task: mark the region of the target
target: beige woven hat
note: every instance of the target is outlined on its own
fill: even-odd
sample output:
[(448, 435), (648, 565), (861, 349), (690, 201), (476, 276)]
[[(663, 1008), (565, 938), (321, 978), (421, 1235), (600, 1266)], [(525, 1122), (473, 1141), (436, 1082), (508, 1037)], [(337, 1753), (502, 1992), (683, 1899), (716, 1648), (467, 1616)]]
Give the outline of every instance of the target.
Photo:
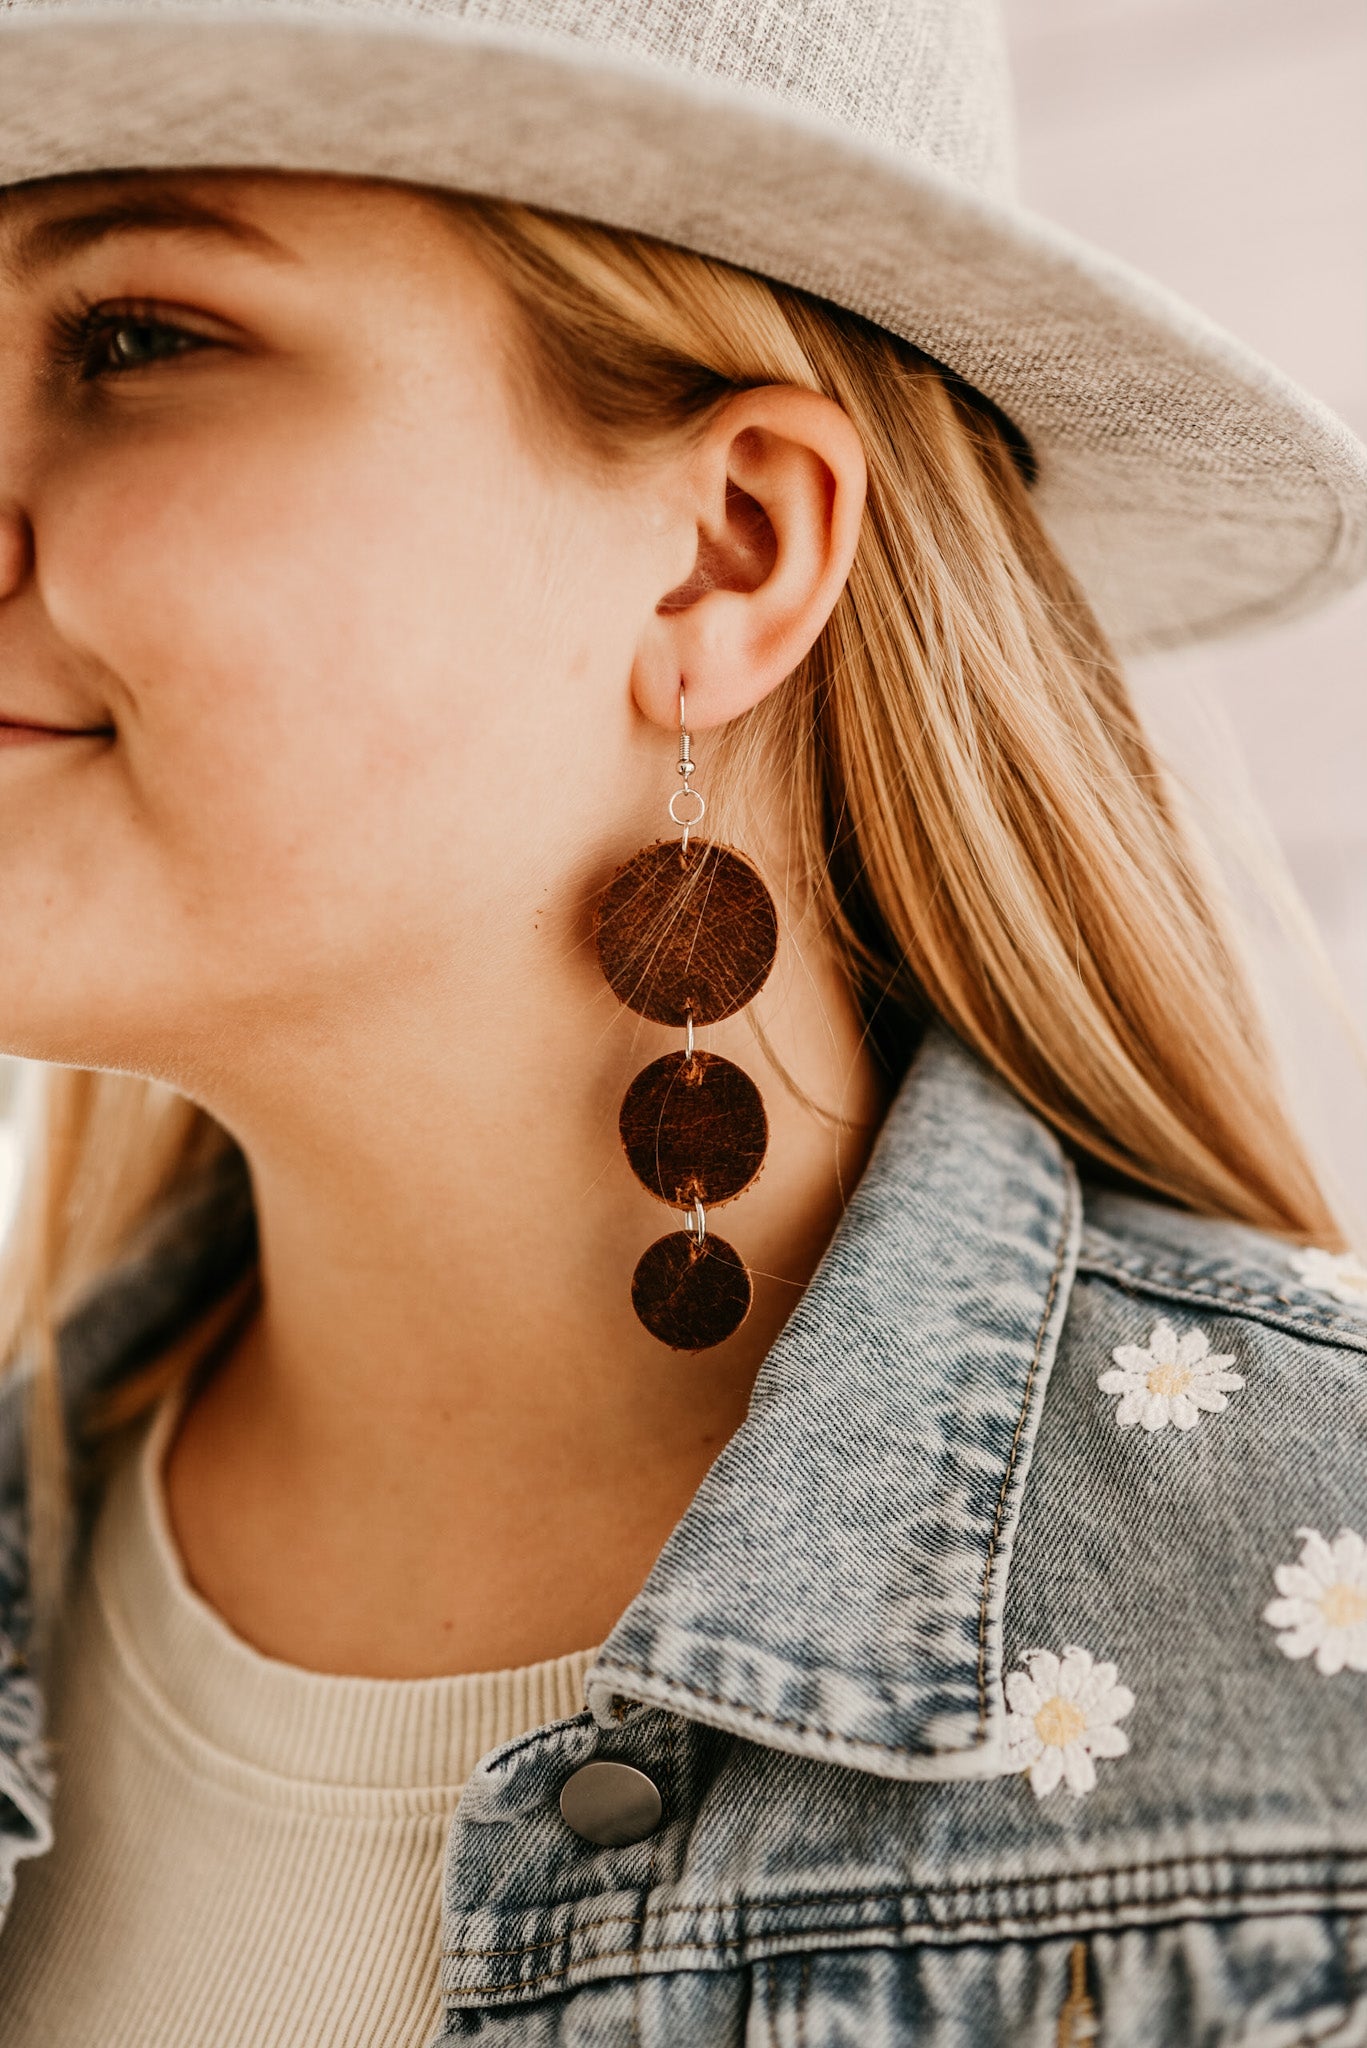
[(0, 0), (0, 183), (99, 169), (265, 167), (382, 176), (500, 195), (654, 235), (808, 289), (884, 324), (966, 378), (1006, 413), (1031, 445), (1038, 511), (1119, 646), (1131, 651), (1226, 633), (1305, 612), (1367, 573), (1367, 451), (1327, 409), (1168, 291), (1022, 207), (1015, 196), (1007, 72), (994, 0), (409, 0)]

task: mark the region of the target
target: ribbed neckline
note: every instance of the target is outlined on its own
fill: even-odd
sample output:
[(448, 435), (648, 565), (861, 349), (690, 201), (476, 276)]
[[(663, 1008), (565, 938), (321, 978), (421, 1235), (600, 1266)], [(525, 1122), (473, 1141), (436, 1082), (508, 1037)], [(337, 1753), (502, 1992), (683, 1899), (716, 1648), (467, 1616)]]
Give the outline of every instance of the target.
[(542, 1725), (583, 1711), (585, 1674), (597, 1651), (589, 1649), (515, 1669), (411, 1680), (376, 1679), (311, 1672), (260, 1653), (238, 1636), (188, 1582), (170, 1527), (161, 1471), (181, 1404), (174, 1394), (159, 1405), (137, 1448), (113, 1472), (93, 1537), (92, 1568), (97, 1593), (120, 1653), (137, 1664), (142, 1682), (174, 1717), (225, 1756), (285, 1779), (344, 1788), (459, 1789), (486, 1751)]

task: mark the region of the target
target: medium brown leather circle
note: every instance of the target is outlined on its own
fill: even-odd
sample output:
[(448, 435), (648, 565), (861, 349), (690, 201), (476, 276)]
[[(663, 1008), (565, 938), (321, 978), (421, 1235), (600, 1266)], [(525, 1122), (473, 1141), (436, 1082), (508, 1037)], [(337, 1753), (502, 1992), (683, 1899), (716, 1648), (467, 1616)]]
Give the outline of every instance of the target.
[(661, 1237), (644, 1252), (632, 1277), (632, 1302), (639, 1319), (658, 1340), (675, 1350), (696, 1351), (719, 1344), (741, 1326), (751, 1306), (752, 1289), (749, 1271), (730, 1244), (709, 1234), (698, 1247), (684, 1231)]
[(638, 1178), (652, 1194), (678, 1208), (689, 1209), (699, 1200), (707, 1207), (733, 1199), (755, 1179), (763, 1165), (768, 1139), (767, 1117), (758, 1087), (738, 1065), (717, 1055), (697, 1050), (667, 1054), (644, 1068), (632, 1082), (621, 1107), (619, 1126), (628, 1161)]
[(764, 985), (777, 953), (777, 916), (772, 897), (752, 863), (728, 847), (694, 839), (685, 853), (679, 841), (656, 842), (643, 848), (612, 877), (599, 900), (595, 917), (595, 938), (604, 974), (621, 1003), (653, 1021), (683, 1027), (690, 1017), (696, 1026), (720, 1021), (748, 1004)]

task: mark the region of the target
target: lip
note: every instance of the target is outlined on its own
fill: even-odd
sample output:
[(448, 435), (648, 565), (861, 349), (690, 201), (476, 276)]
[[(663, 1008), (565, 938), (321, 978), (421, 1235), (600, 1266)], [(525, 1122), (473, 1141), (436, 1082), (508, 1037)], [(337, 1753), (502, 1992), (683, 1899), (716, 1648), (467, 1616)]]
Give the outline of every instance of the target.
[(71, 728), (47, 725), (0, 714), (0, 746), (18, 744), (46, 739), (102, 736), (109, 728)]

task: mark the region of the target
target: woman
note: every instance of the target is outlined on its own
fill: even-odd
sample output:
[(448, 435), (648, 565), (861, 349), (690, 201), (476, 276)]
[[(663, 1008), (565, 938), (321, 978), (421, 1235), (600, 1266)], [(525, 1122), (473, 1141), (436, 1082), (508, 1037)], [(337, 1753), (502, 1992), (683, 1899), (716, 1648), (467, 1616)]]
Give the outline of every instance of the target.
[(873, 2044), (1350, 2042), (1367, 2026), (1366, 1292), (1289, 1120), (1205, 867), (1130, 710), (1114, 651), (1301, 609), (1362, 574), (1367, 462), (1333, 420), (1183, 309), (1019, 211), (1010, 196), (991, 22), (962, 7), (867, 17), (553, 6), (77, 11), (23, 0), (0, 16), (4, 345), (0, 824), (7, 946), (0, 1043), (29, 1060), (28, 1177), (7, 1271), (0, 1843), (11, 1902), (0, 1942), (4, 2042), (120, 2044)]

